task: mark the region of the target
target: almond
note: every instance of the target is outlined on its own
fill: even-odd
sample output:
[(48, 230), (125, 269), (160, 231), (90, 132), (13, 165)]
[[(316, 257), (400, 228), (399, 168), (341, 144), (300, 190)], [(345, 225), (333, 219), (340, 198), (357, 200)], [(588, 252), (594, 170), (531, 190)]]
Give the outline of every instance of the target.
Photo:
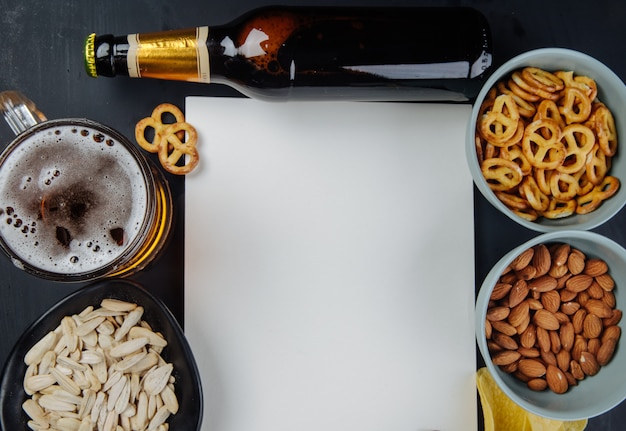
[(547, 247), (543, 244), (538, 244), (540, 245), (535, 246), (534, 252), (532, 260), (532, 265), (536, 270), (536, 276), (541, 276), (547, 274), (550, 269), (551, 265), (551, 258), (550, 253)]
[(568, 391), (569, 385), (566, 377), (562, 370), (557, 367), (553, 365), (548, 365), (546, 372), (546, 381), (549, 388), (554, 392), (558, 394), (562, 394)]
[(569, 316), (573, 315), (575, 313), (579, 310), (581, 306), (578, 302), (572, 301), (567, 301), (569, 302), (562, 303), (560, 307), (561, 312)]
[(500, 346), (505, 349), (512, 350), (516, 350), (518, 347), (518, 343), (511, 337), (507, 335), (497, 332), (495, 332), (492, 337), (494, 342)]
[(575, 312), (572, 318), (572, 322), (575, 334), (579, 334), (582, 333), (584, 320), (587, 314), (587, 312), (584, 308), (580, 308), (576, 313)]
[(569, 271), (567, 265), (560, 265), (552, 264), (552, 265), (548, 274), (556, 279), (566, 275)]
[(512, 364), (516, 361), (521, 357), (520, 353), (514, 350), (504, 350), (499, 352), (492, 356), (492, 361), (494, 365), (500, 366)]
[(520, 343), (523, 347), (528, 348), (532, 348), (535, 346), (537, 339), (536, 329), (534, 325), (530, 324), (524, 332), (520, 336)]
[(543, 377), (546, 373), (546, 368), (544, 364), (540, 361), (535, 359), (520, 359), (518, 365), (518, 370), (527, 376), (532, 378), (535, 377)]
[(534, 378), (536, 379), (532, 379), (527, 382), (527, 386), (532, 390), (537, 391), (542, 391), (546, 389), (547, 387), (547, 381), (541, 378)]
[(551, 290), (543, 294), (541, 298), (541, 302), (544, 308), (548, 311), (555, 313), (559, 310), (561, 303), (560, 294), (555, 290)]
[(608, 291), (612, 291), (615, 286), (615, 283), (612, 277), (607, 273), (603, 274), (595, 277), (596, 282), (605, 290)]
[(569, 244), (564, 243), (556, 246), (552, 254), (553, 264), (557, 266), (561, 266), (565, 265), (570, 254), (571, 248)]
[(587, 345), (588, 343), (587, 351), (593, 355), (596, 356), (599, 349), (601, 345), (601, 342), (599, 338), (591, 338), (592, 339), (589, 339)]
[(561, 342), (559, 332), (555, 331), (549, 331), (550, 340), (551, 344), (551, 351), (556, 355), (560, 350), (561, 352)]
[(584, 269), (584, 273), (592, 277), (596, 277), (606, 273), (608, 270), (608, 266), (604, 260), (595, 258), (593, 259), (588, 259), (585, 265)]
[(592, 376), (598, 373), (600, 366), (594, 355), (587, 351), (581, 353), (579, 361), (581, 367), (584, 373), (588, 376)]
[(528, 302), (524, 301), (519, 304), (513, 308), (512, 308), (508, 317), (508, 321), (512, 326), (517, 327), (524, 323), (525, 319), (529, 319), (529, 307)]
[(528, 302), (530, 310), (538, 310), (544, 308), (543, 305), (539, 299), (531, 298), (530, 298), (526, 300)]
[(587, 343), (586, 339), (582, 336), (578, 334), (575, 338), (574, 344), (572, 348), (571, 354), (573, 359), (580, 362), (580, 358), (583, 352), (587, 351)]
[(616, 325), (621, 321), (623, 313), (622, 311), (618, 309), (614, 309), (611, 317), (602, 320), (605, 327), (610, 327)]
[(578, 380), (582, 380), (585, 378), (585, 374), (580, 366), (579, 362), (575, 360), (571, 360), (569, 369), (572, 375)]
[(517, 330), (512, 325), (505, 321), (491, 321), (491, 325), (494, 331), (493, 337), (496, 333), (501, 333), (510, 337), (517, 335)]
[(549, 275), (544, 275), (529, 282), (528, 287), (533, 291), (542, 293), (548, 291), (555, 290), (557, 285), (557, 280), (553, 277)]
[(486, 314), (486, 318), (491, 321), (501, 321), (506, 319), (509, 315), (511, 311), (510, 307), (500, 306), (492, 307), (488, 309)]
[(557, 364), (556, 355), (551, 351), (540, 351), (540, 356), (543, 361), (546, 365), (550, 364), (551, 365), (558, 366)]
[(603, 298), (606, 291), (594, 280), (587, 290), (588, 294), (589, 294), (590, 298), (597, 299), (601, 299)]
[(597, 361), (600, 366), (603, 366), (608, 364), (612, 358), (616, 347), (617, 341), (615, 338), (610, 338), (605, 341), (601, 345), (597, 353)]
[(536, 311), (533, 317), (533, 323), (538, 327), (540, 327), (546, 330), (558, 330), (560, 326), (559, 322), (555, 315), (547, 310), (542, 309)]
[(516, 351), (519, 352), (523, 357), (530, 358), (536, 358), (540, 357), (540, 353), (538, 349), (536, 348), (531, 348), (521, 347)]
[(574, 328), (572, 323), (567, 323), (562, 325), (559, 331), (561, 346), (565, 351), (570, 351), (574, 345), (575, 337)]
[(575, 275), (582, 273), (586, 266), (585, 261), (585, 256), (580, 252), (576, 250), (572, 250), (568, 258), (567, 263), (568, 268), (571, 273)]
[(621, 333), (621, 329), (618, 325), (614, 325), (612, 326), (606, 327), (602, 336), (601, 340), (603, 343), (612, 338), (613, 339), (618, 340), (620, 337)]
[(569, 371), (570, 361), (571, 363), (571, 357), (570, 353), (566, 350), (561, 350), (556, 354), (557, 364), (558, 366), (561, 370), (565, 372)]
[(600, 318), (609, 318), (613, 315), (613, 311), (607, 304), (600, 300), (596, 299), (590, 299), (583, 305), (589, 314), (597, 315)]
[(515, 271), (519, 271), (529, 265), (532, 260), (534, 253), (534, 248), (530, 248), (524, 251), (513, 260), (509, 266)]
[(494, 287), (490, 296), (490, 300), (497, 301), (504, 298), (508, 294), (512, 287), (512, 284), (506, 283), (497, 283)]
[(536, 277), (536, 270), (533, 266), (529, 265), (516, 272), (517, 277), (522, 280), (530, 280)]
[(593, 282), (593, 278), (588, 275), (584, 274), (580, 274), (571, 277), (567, 280), (565, 284), (565, 288), (570, 291), (578, 293), (583, 291), (587, 289), (591, 284)]
[(563, 302), (568, 302), (576, 299), (577, 293), (578, 292), (573, 292), (563, 288), (565, 286), (565, 282), (563, 282), (563, 286), (559, 287), (557, 284), (557, 290), (559, 291), (562, 303)]
[(550, 338), (548, 331), (541, 327), (537, 327), (536, 330), (537, 343), (541, 351), (546, 352), (547, 352), (551, 350)]
[(529, 292), (529, 288), (525, 280), (519, 280), (514, 283), (509, 293), (509, 298), (508, 296), (509, 304), (508, 302), (509, 307), (513, 308), (524, 300), (525, 300)]
[(603, 302), (605, 302), (610, 308), (614, 309), (616, 306), (616, 299), (614, 294), (610, 291), (604, 291), (604, 294), (602, 298)]
[(588, 339), (590, 339), (599, 337), (602, 331), (603, 327), (602, 321), (597, 315), (593, 314), (588, 314), (585, 318), (583, 324), (583, 335)]

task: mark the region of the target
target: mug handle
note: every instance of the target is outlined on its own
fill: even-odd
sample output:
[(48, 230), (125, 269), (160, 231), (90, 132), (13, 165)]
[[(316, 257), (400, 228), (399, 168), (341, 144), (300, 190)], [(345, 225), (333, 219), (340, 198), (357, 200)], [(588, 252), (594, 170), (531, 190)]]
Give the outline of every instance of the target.
[(26, 130), (39, 123), (47, 120), (44, 114), (39, 111), (34, 103), (21, 93), (17, 91), (5, 91), (0, 93), (0, 110), (13, 132), (17, 135)]

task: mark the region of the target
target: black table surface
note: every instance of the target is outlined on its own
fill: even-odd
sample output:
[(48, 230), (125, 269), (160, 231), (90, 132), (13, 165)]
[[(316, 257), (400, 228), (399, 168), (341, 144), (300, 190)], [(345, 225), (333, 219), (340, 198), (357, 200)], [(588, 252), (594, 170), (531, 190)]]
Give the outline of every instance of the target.
[[(112, 126), (127, 136), (133, 136), (135, 122), (149, 114), (156, 105), (165, 101), (184, 107), (185, 96), (238, 97), (238, 93), (225, 86), (147, 80), (89, 78), (84, 71), (82, 55), (84, 38), (91, 32), (121, 34), (223, 24), (253, 8), (275, 3), (250, 0), (190, 0), (178, 2), (163, 0), (112, 0), (87, 2), (76, 0), (0, 0), (0, 90), (19, 90), (35, 101), (48, 118), (87, 117)], [(622, 80), (626, 80), (626, 29), (626, 3), (613, 0), (578, 1), (454, 0), (396, 0), (385, 2), (370, 0), (317, 0), (313, 2), (287, 0), (280, 3), (288, 5), (407, 6), (472, 6), (484, 13), (491, 27), (494, 45), (494, 62), (496, 67), (515, 55), (531, 49), (546, 47), (572, 48), (587, 53), (608, 65)], [(83, 285), (79, 284), (64, 284), (42, 281), (15, 268), (7, 258), (0, 256), (0, 367), (4, 364), (13, 346), (25, 328), (57, 301)], [(155, 264), (132, 279), (146, 286), (162, 298), (182, 325), (184, 309), (184, 178), (167, 175), (174, 196), (175, 216), (171, 240)], [(538, 234), (519, 226), (498, 212), (475, 190), (475, 280), (477, 289), (492, 265), (506, 252)], [(609, 431), (623, 429), (626, 418), (626, 402), (605, 414), (590, 420), (587, 429)], [(626, 232), (621, 228), (626, 221), (626, 209), (595, 231), (626, 245)], [(0, 146), (11, 141), (12, 133), (5, 124), (0, 124)]]

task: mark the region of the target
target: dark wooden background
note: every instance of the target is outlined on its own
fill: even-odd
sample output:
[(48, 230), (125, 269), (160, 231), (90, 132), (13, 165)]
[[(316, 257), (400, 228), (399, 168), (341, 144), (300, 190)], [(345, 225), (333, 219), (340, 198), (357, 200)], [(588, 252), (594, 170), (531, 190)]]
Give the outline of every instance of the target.
[[(143, 80), (88, 78), (84, 72), (82, 53), (84, 38), (91, 32), (120, 34), (222, 24), (253, 8), (275, 3), (256, 0), (188, 0), (184, 2), (157, 0), (114, 0), (86, 2), (75, 0), (0, 0), (0, 90), (20, 90), (35, 101), (48, 118), (87, 117), (110, 125), (128, 136), (133, 136), (135, 122), (149, 114), (156, 105), (166, 101), (184, 107), (184, 97), (191, 95), (214, 96), (238, 96), (235, 91), (223, 86)], [(515, 55), (534, 48), (557, 47), (576, 49), (595, 57), (609, 66), (624, 80), (626, 76), (626, 3), (613, 0), (578, 1), (452, 0), (391, 0), (384, 2), (369, 0), (284, 0), (281, 4), (295, 5), (404, 6), (446, 6), (469, 5), (483, 12), (491, 26), (494, 43), (494, 61), (496, 67)], [(82, 286), (59, 284), (41, 281), (14, 268), (8, 259), (0, 255), (0, 367), (4, 363), (12, 347), (24, 329), (58, 300)], [(184, 298), (183, 256), (184, 244), (184, 179), (167, 176), (173, 191), (176, 212), (172, 240), (158, 261), (133, 279), (148, 287), (166, 302), (176, 317), (182, 322)], [(537, 234), (518, 226), (495, 210), (476, 191), (475, 196), (476, 282), (477, 288), (492, 265), (506, 252)], [(606, 414), (590, 420), (588, 430), (616, 431), (624, 429), (626, 406), (622, 404)], [(626, 212), (622, 211), (611, 221), (595, 230), (626, 246), (626, 232), (621, 228), (626, 222)], [(6, 124), (0, 124), (0, 147), (6, 145), (13, 137)]]

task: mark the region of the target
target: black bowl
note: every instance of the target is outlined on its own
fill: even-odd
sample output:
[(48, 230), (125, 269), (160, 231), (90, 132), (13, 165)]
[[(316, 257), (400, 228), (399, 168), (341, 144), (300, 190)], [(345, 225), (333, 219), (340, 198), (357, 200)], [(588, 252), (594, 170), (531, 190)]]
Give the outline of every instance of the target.
[(203, 412), (203, 402), (201, 382), (197, 366), (189, 345), (180, 326), (165, 304), (139, 285), (126, 280), (110, 280), (96, 283), (78, 290), (59, 302), (29, 327), (15, 345), (5, 365), (0, 383), (0, 429), (8, 431), (28, 430), (27, 422), (28, 418), (21, 407), (27, 396), (23, 388), (23, 380), (27, 368), (23, 359), (30, 347), (47, 333), (57, 327), (64, 316), (80, 313), (84, 308), (91, 305), (97, 308), (103, 298), (114, 298), (135, 303), (145, 308), (143, 319), (151, 325), (154, 330), (162, 333), (168, 344), (161, 354), (164, 360), (173, 364), (173, 375), (176, 379), (175, 390), (180, 406), (178, 412), (169, 418), (170, 429), (191, 431), (200, 429)]

